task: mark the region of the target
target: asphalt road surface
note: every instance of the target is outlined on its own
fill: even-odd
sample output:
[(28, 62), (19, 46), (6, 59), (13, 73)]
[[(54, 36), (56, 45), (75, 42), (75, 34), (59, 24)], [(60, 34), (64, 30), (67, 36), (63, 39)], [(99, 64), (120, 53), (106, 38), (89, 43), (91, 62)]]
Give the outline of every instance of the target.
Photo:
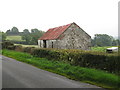
[(85, 83), (80, 82), (68, 79), (67, 78), (50, 72), (40, 69), (37, 68), (31, 65), (17, 61), (11, 58), (10, 58), (3, 56), (2, 57), (2, 88), (101, 88), (99, 87)]

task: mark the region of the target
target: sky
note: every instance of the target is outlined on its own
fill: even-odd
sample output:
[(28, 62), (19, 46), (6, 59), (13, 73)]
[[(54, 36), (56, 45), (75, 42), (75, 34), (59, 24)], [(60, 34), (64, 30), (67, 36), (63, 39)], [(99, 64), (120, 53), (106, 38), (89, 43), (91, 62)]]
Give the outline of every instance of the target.
[(30, 30), (36, 28), (40, 30), (46, 31), (50, 28), (52, 28), (68, 24), (74, 22), (78, 25), (86, 32), (91, 36), (93, 37), (95, 33), (96, 34), (107, 34), (113, 36), (118, 36), (118, 1), (120, 0), (0, 0), (0, 30), (5, 32), (6, 31), (14, 26), (18, 28), (21, 33), (24, 29), (28, 29)]

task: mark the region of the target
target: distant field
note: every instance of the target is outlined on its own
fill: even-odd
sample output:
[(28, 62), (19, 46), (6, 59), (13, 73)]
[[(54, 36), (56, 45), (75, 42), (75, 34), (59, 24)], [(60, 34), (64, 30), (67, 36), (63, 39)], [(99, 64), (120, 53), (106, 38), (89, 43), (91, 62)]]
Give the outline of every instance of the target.
[[(91, 47), (92, 52), (93, 51), (96, 51), (105, 52), (107, 48), (113, 47), (113, 46), (107, 46), (105, 47)], [(34, 47), (38, 48), (38, 45), (28, 45), (18, 44), (14, 44), (17, 45), (22, 45), (24, 47)], [(115, 47), (117, 46), (114, 46), (114, 48)]]
[(18, 44), (14, 44), (17, 45), (22, 45), (24, 47), (36, 47), (37, 49), (38, 45), (28, 45)]
[(23, 38), (22, 37), (18, 35), (14, 36), (7, 36), (6, 40), (10, 40), (17, 41), (25, 41), (21, 39)]
[(93, 51), (96, 51), (105, 52), (107, 48), (114, 47), (118, 47), (116, 46), (108, 46), (104, 47), (91, 47), (92, 52)]

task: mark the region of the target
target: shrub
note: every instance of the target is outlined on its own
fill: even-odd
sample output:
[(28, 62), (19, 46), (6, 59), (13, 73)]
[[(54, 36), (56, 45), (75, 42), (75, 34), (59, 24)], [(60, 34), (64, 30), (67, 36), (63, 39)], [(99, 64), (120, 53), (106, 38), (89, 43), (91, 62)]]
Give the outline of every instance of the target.
[(15, 48), (14, 44), (13, 46), (8, 46), (7, 49), (12, 50), (16, 49)]
[(22, 52), (23, 50), (22, 46), (20, 45), (15, 45), (15, 51), (19, 51)]
[(39, 49), (36, 48), (32, 50), (31, 54), (35, 56), (40, 57), (46, 58), (50, 60), (57, 60), (67, 62), (73, 65), (75, 65), (83, 67), (94, 68), (108, 71), (112, 73), (118, 73), (116, 74), (120, 73), (117, 71), (120, 71), (120, 60), (117, 59), (120, 58), (120, 56), (116, 54), (109, 54), (102, 52), (85, 51), (79, 50), (66, 50), (62, 49), (64, 50), (54, 49), (43, 49), (45, 48), (41, 49), (43, 48)]
[(109, 54), (104, 52), (88, 51), (78, 50), (70, 49), (72, 50), (58, 49), (52, 49), (40, 48), (28, 47), (24, 47), (24, 48), (21, 46), (10, 46), (6, 48), (12, 50), (13, 50), (13, 49), (17, 51), (20, 51), (29, 53), (37, 57), (47, 58), (49, 60), (54, 60), (63, 61), (67, 63), (70, 63), (71, 65), (75, 65), (83, 67), (94, 68), (104, 70), (108, 72), (115, 73), (120, 75), (120, 59), (119, 61), (120, 55), (116, 54), (118, 53), (113, 53)]
[(26, 42), (25, 41), (21, 41), (9, 40), (13, 43), (18, 44), (26, 44)]
[(5, 49), (14, 49), (14, 44), (12, 42), (8, 41), (4, 41), (3, 43), (2, 41), (2, 48)]
[(26, 52), (31, 54), (32, 53), (32, 49), (36, 47), (24, 47), (23, 50), (23, 52)]

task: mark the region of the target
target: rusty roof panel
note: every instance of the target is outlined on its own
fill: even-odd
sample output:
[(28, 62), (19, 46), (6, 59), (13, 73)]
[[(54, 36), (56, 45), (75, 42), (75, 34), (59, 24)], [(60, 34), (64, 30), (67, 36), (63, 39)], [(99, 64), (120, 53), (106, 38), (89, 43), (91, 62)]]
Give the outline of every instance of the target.
[(43, 36), (38, 39), (41, 40), (53, 40), (57, 39), (68, 27), (73, 23), (69, 24), (66, 25), (62, 26), (61, 26), (54, 28), (49, 29)]

